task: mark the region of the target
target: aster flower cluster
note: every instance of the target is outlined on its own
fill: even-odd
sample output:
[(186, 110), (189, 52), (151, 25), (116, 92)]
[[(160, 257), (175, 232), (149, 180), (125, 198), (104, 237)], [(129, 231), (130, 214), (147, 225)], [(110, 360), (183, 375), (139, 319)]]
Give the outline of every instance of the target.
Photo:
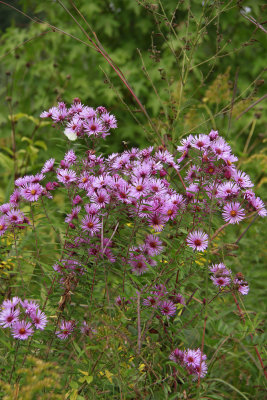
[(182, 366), (186, 368), (187, 372), (194, 377), (194, 380), (198, 379), (198, 377), (203, 378), (207, 373), (207, 366), (206, 362), (207, 358), (205, 354), (201, 352), (199, 348), (195, 350), (189, 349), (183, 351), (177, 348), (170, 354), (169, 358), (173, 361)]
[(262, 200), (254, 194), (252, 190), (253, 184), (249, 176), (236, 168), (235, 163), (238, 159), (232, 152), (230, 145), (220, 136), (217, 131), (212, 130), (208, 135), (202, 134), (194, 136), (190, 135), (181, 141), (181, 145), (176, 148), (182, 155), (176, 162), (181, 166), (186, 162), (187, 169), (185, 175), (185, 179), (188, 183), (187, 190), (187, 196), (192, 197), (201, 209), (207, 204), (207, 198), (213, 201), (213, 213), (220, 209), (223, 220), (231, 224), (236, 224), (245, 218), (247, 212), (256, 212), (263, 217), (267, 215), (266, 209)]
[(17, 339), (21, 340), (25, 340), (34, 334), (34, 330), (44, 330), (47, 323), (47, 318), (44, 312), (41, 311), (38, 304), (34, 301), (30, 300), (22, 300), (18, 297), (14, 297), (10, 300), (6, 300), (2, 303), (1, 307), (2, 311), (0, 313), (0, 325), (4, 328), (10, 328), (12, 336)]
[[(55, 333), (58, 338), (62, 340), (64, 340), (68, 338), (74, 331), (77, 325), (77, 321), (73, 320), (67, 321), (65, 320), (61, 320), (59, 324), (58, 330)], [(96, 329), (92, 328), (86, 321), (83, 321), (80, 328), (80, 332), (84, 335), (91, 336), (89, 335), (94, 334), (97, 332)]]
[(143, 300), (143, 304), (148, 307), (151, 307), (155, 309), (158, 309), (161, 314), (168, 317), (174, 316), (176, 313), (176, 305), (179, 304), (185, 305), (185, 300), (183, 296), (175, 291), (168, 292), (166, 286), (162, 284), (154, 286), (147, 297)]
[(235, 277), (233, 279), (231, 275), (232, 274), (231, 270), (226, 267), (223, 263), (218, 263), (220, 264), (215, 264), (209, 267), (210, 270), (212, 274), (211, 279), (215, 286), (217, 286), (220, 288), (230, 287), (236, 290), (241, 294), (244, 295), (248, 294), (249, 290), (249, 286), (247, 282), (246, 282), (242, 273), (237, 273)]
[(117, 122), (115, 116), (107, 112), (106, 108), (101, 106), (96, 109), (86, 106), (81, 103), (80, 99), (76, 98), (71, 106), (68, 108), (64, 102), (59, 102), (57, 106), (52, 107), (47, 111), (41, 112), (41, 118), (50, 118), (55, 125), (59, 125), (65, 127), (64, 134), (69, 140), (74, 141), (79, 137), (88, 136), (99, 137), (104, 138), (110, 134), (110, 129), (117, 127)]

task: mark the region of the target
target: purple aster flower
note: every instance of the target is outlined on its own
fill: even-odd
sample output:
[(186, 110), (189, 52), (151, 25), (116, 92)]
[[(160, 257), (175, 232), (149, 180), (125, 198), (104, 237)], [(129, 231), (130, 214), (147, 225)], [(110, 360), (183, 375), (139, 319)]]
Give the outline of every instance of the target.
[(67, 214), (67, 218), (66, 216), (65, 221), (67, 223), (70, 223), (73, 219), (77, 219), (78, 217), (79, 212), (81, 211), (81, 207), (80, 206), (76, 206), (78, 207), (73, 208), (70, 214)]
[(5, 308), (0, 314), (0, 325), (4, 326), (2, 327), (4, 328), (11, 327), (15, 321), (16, 323), (17, 319), (18, 321), (19, 311), (18, 309), (10, 308)]
[(234, 279), (234, 283), (239, 293), (243, 295), (247, 295), (249, 291), (249, 286), (247, 282), (239, 277), (238, 277)]
[(82, 198), (78, 195), (77, 195), (73, 198), (72, 203), (74, 205), (75, 205), (79, 204), (83, 202)]
[(28, 337), (33, 335), (34, 331), (33, 331), (31, 323), (24, 320), (20, 320), (22, 321), (17, 321), (12, 325), (11, 330), (13, 337), (20, 340), (24, 340), (28, 339)]
[(218, 135), (219, 137), (218, 131), (211, 130), (209, 134), (208, 135), (210, 139), (210, 141), (213, 141), (218, 138)]
[(176, 308), (175, 304), (171, 301), (169, 300), (168, 300), (161, 302), (161, 303), (159, 307), (162, 314), (168, 316), (173, 316), (176, 312)]
[(211, 276), (211, 280), (213, 281), (214, 285), (221, 287), (229, 286), (231, 282), (231, 278), (230, 278), (226, 276)]
[(197, 231), (195, 231), (189, 234), (186, 240), (188, 246), (189, 246), (194, 249), (192, 250), (200, 251), (204, 251), (208, 246), (208, 235), (202, 231), (200, 230)]
[(82, 220), (81, 222), (81, 226), (83, 230), (87, 232), (92, 236), (96, 234), (101, 228), (101, 224), (99, 218), (95, 217), (97, 216), (90, 215), (86, 215)]
[(201, 353), (197, 350), (195, 350), (187, 349), (184, 354), (184, 362), (187, 366), (195, 368), (196, 367), (200, 365), (201, 359)]
[(30, 314), (35, 312), (39, 309), (39, 305), (34, 301), (30, 300), (23, 300), (25, 301), (20, 300), (20, 303), (21, 305), (24, 309), (27, 315), (31, 315)]
[(91, 201), (100, 207), (103, 208), (109, 203), (110, 199), (110, 197), (108, 193), (105, 189), (98, 189), (97, 192), (96, 192), (90, 196)]
[(137, 199), (138, 199), (142, 196), (146, 196), (149, 192), (149, 184), (148, 180), (140, 178), (134, 178), (131, 183), (130, 195)]
[(138, 255), (134, 257), (134, 260), (132, 260), (129, 262), (132, 267), (132, 272), (136, 274), (136, 275), (140, 275), (147, 271), (148, 269), (147, 262), (146, 258), (142, 255)]
[(65, 155), (64, 158), (65, 164), (66, 162), (67, 168), (68, 168), (74, 164), (76, 162), (77, 158), (73, 150), (69, 150)]
[(245, 215), (244, 209), (242, 208), (239, 202), (233, 202), (235, 203), (230, 203), (225, 205), (223, 208), (222, 216), (225, 221), (231, 223), (229, 224), (234, 224), (238, 223), (242, 220), (244, 219)]
[(233, 177), (236, 183), (242, 188), (249, 188), (254, 186), (250, 179), (250, 177), (248, 175), (241, 171), (236, 171)]
[(3, 300), (2, 307), (3, 309), (7, 309), (14, 308), (21, 302), (21, 299), (18, 297), (17, 296), (13, 297), (10, 301), (10, 299), (8, 299), (4, 301)]
[(54, 164), (56, 159), (52, 158), (50, 159), (45, 162), (41, 171), (43, 173), (47, 173), (53, 171)]
[(45, 327), (47, 323), (47, 318), (45, 314), (45, 313), (38, 309), (34, 311), (33, 310), (30, 314), (30, 317), (32, 320), (36, 329), (44, 330)]
[(68, 185), (73, 182), (75, 182), (77, 178), (76, 175), (75, 171), (67, 169), (58, 169), (57, 172), (57, 177), (58, 181), (63, 183), (64, 184)]
[(239, 187), (234, 183), (232, 182), (226, 182), (217, 186), (217, 193), (216, 197), (221, 198), (225, 200), (226, 199), (232, 198), (238, 196), (238, 195), (240, 191)]
[(159, 300), (158, 298), (154, 296), (155, 297), (151, 296), (148, 296), (147, 298), (143, 300), (143, 304), (146, 306), (152, 307), (156, 309), (159, 304)]
[(84, 128), (87, 135), (89, 136), (93, 135), (96, 136), (99, 134), (103, 134), (105, 130), (105, 128), (102, 121), (100, 119), (96, 118), (92, 118), (91, 120), (87, 120), (84, 124)]
[(73, 332), (75, 326), (75, 322), (71, 321), (61, 321), (60, 325), (59, 330), (55, 333), (57, 337), (58, 337), (62, 340), (63, 340), (67, 339), (69, 335)]
[(25, 186), (21, 188), (21, 192), (20, 192), (23, 198), (28, 201), (33, 202), (37, 201), (41, 195), (43, 191), (43, 187), (38, 183), (30, 183)]
[(170, 354), (169, 359), (179, 364), (183, 364), (184, 360), (184, 351), (181, 350), (177, 348)]
[(221, 263), (217, 264), (213, 264), (213, 265), (209, 267), (210, 271), (216, 276), (229, 276), (231, 274), (231, 270), (227, 269), (227, 268), (224, 263)]
[(1, 216), (0, 219), (0, 236), (2, 236), (8, 228), (8, 222), (6, 217), (5, 216)]
[(259, 198), (261, 197), (255, 197), (250, 200), (252, 201), (249, 201), (252, 206), (257, 212), (259, 216), (264, 217), (267, 215), (267, 210), (266, 210), (264, 202)]
[(101, 114), (101, 119), (103, 122), (103, 126), (104, 124), (105, 128), (109, 130), (111, 128), (117, 128), (117, 123), (116, 119), (114, 115), (111, 115), (107, 112)]
[(0, 208), (0, 212), (4, 213), (2, 214), (7, 214), (9, 212), (13, 209), (13, 204), (7, 203), (5, 203), (1, 205)]
[(153, 227), (153, 229), (157, 232), (158, 232), (162, 231), (167, 220), (166, 216), (163, 215), (157, 212), (153, 213), (148, 216), (148, 220), (149, 226)]
[(87, 335), (95, 334), (97, 332), (96, 329), (91, 328), (87, 323), (86, 321), (83, 321), (80, 330), (82, 334)]
[(18, 210), (10, 210), (7, 214), (7, 218), (10, 223), (13, 224), (19, 224), (23, 223), (24, 219), (24, 216), (22, 212)]
[(157, 255), (161, 253), (163, 249), (162, 243), (161, 240), (156, 236), (151, 234), (147, 236), (145, 240), (145, 248), (148, 254), (148, 255), (152, 256)]
[(169, 296), (169, 297), (171, 301), (175, 304), (180, 304), (185, 305), (186, 303), (184, 298), (181, 294), (177, 293), (174, 293)]
[(194, 137), (194, 138), (191, 143), (192, 147), (196, 148), (197, 149), (202, 151), (206, 149), (210, 142), (210, 140), (209, 136), (204, 134), (200, 134), (199, 136)]
[(15, 189), (11, 195), (10, 198), (10, 202), (12, 205), (17, 206), (20, 200), (21, 200), (20, 191), (19, 189)]

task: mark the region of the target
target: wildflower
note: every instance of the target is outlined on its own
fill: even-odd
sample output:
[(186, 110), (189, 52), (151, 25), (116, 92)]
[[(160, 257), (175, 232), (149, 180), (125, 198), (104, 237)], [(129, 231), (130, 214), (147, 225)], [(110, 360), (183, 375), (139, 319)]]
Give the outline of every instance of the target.
[(55, 333), (57, 337), (58, 337), (62, 340), (63, 340), (67, 339), (69, 335), (73, 332), (75, 326), (75, 322), (71, 321), (66, 321), (62, 320), (60, 324), (59, 330)]
[(24, 219), (24, 216), (22, 212), (18, 210), (13, 210), (11, 209), (7, 214), (7, 220), (12, 224), (19, 224), (23, 223)]
[(162, 302), (159, 307), (162, 314), (168, 316), (172, 316), (176, 313), (176, 309), (175, 305), (172, 301), (168, 300)]
[(8, 228), (8, 224), (7, 220), (5, 216), (1, 216), (0, 219), (0, 236), (2, 236)]
[(58, 181), (63, 183), (64, 184), (69, 185), (70, 183), (75, 182), (77, 178), (76, 175), (75, 171), (66, 169), (58, 169), (57, 172), (57, 177)]
[(146, 262), (147, 262), (146, 258), (142, 255), (137, 255), (139, 256), (135, 256), (134, 260), (132, 260), (131, 259), (130, 264), (133, 268), (132, 267), (132, 272), (136, 274), (136, 275), (140, 275), (147, 271), (148, 269)]
[(197, 350), (193, 350), (189, 349), (184, 353), (184, 362), (187, 366), (195, 368), (196, 367), (200, 365), (201, 355)]
[(3, 328), (11, 327), (17, 320), (18, 322), (19, 311), (18, 309), (10, 308), (5, 308), (0, 314), (0, 324), (1, 326), (2, 324)]
[(12, 325), (11, 330), (13, 337), (20, 340), (24, 340), (28, 339), (28, 337), (33, 335), (34, 332), (32, 327), (31, 323), (24, 320), (20, 320), (22, 321), (17, 321)]
[(88, 232), (91, 236), (95, 235), (101, 228), (101, 224), (99, 218), (95, 217), (97, 216), (90, 215), (86, 215), (81, 221), (81, 227), (84, 231)]
[(230, 203), (225, 205), (223, 208), (222, 216), (225, 221), (230, 223), (231, 224), (239, 223), (240, 221), (244, 219), (245, 215), (244, 209), (242, 208), (239, 202), (233, 202), (235, 203)]
[(31, 318), (33, 323), (36, 328), (37, 329), (44, 330), (45, 327), (47, 323), (47, 318), (45, 314), (45, 313), (38, 309), (37, 310), (30, 312), (30, 318)]
[(192, 250), (200, 251), (204, 251), (208, 246), (208, 235), (202, 231), (200, 230), (197, 231), (195, 231), (189, 234), (186, 240), (188, 246), (189, 246), (194, 249)]
[(156, 236), (151, 234), (152, 235), (148, 235), (145, 240), (145, 247), (147, 251), (148, 255), (152, 256), (160, 254), (162, 252), (163, 248), (161, 240)]
[(21, 192), (20, 192), (23, 198), (28, 201), (33, 202), (37, 201), (41, 195), (43, 191), (43, 187), (38, 183), (30, 183), (21, 188)]
[(41, 171), (43, 173), (45, 173), (53, 171), (54, 163), (55, 163), (55, 159), (54, 158), (50, 158), (52, 159), (47, 160), (44, 165)]
[(182, 364), (183, 364), (184, 360), (184, 351), (181, 350), (177, 348), (170, 354), (169, 359), (177, 363)]
[(231, 279), (228, 277), (224, 276), (220, 276), (216, 277), (217, 276), (212, 276), (211, 279), (213, 281), (214, 285), (221, 287), (229, 286), (231, 282)]

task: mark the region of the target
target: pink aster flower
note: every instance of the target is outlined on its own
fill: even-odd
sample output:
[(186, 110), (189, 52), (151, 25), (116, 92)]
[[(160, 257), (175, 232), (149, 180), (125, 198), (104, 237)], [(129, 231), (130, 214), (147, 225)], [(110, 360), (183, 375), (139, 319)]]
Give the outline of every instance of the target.
[(1, 216), (0, 219), (0, 236), (1, 236), (5, 233), (8, 228), (8, 224), (7, 219), (5, 216)]
[(73, 150), (69, 150), (65, 155), (64, 158), (65, 164), (66, 162), (67, 168), (68, 168), (73, 165), (76, 161), (77, 160), (77, 156), (75, 154)]
[(245, 216), (245, 212), (243, 208), (241, 208), (241, 206), (239, 202), (233, 202), (235, 203), (230, 203), (226, 204), (223, 208), (222, 216), (225, 221), (231, 223), (229, 224), (234, 224), (238, 223), (242, 220), (243, 220)]
[(92, 118), (94, 119), (88, 120), (84, 123), (84, 128), (87, 135), (89, 136), (93, 135), (96, 136), (100, 134), (103, 134), (105, 130), (105, 128), (102, 121), (101, 120), (97, 118)]
[(148, 180), (140, 178), (134, 178), (131, 183), (130, 195), (137, 199), (138, 199), (142, 196), (146, 196), (149, 192), (149, 185)]
[(50, 159), (45, 162), (41, 171), (43, 173), (47, 173), (53, 171), (54, 164), (56, 159), (52, 158)]
[(182, 364), (183, 364), (184, 360), (184, 351), (181, 350), (177, 348), (170, 354), (169, 359), (177, 363)]
[(250, 179), (250, 177), (248, 175), (241, 171), (236, 171), (233, 177), (236, 183), (242, 188), (249, 188), (254, 186)]
[(232, 198), (238, 196), (238, 195), (240, 191), (239, 187), (234, 183), (232, 182), (226, 182), (217, 186), (217, 193), (216, 197), (221, 198), (225, 200), (226, 199)]
[(39, 305), (34, 301), (30, 300), (26, 300), (22, 301), (21, 299), (20, 303), (21, 305), (24, 309), (26, 314), (29, 315), (32, 313), (34, 313), (39, 309)]
[(76, 172), (72, 170), (66, 169), (58, 169), (57, 172), (57, 177), (58, 181), (64, 183), (62, 184), (68, 185), (73, 182), (75, 182), (77, 178), (76, 176)]
[(10, 299), (4, 300), (2, 304), (2, 308), (5, 309), (15, 308), (21, 301), (22, 300), (18, 297), (17, 296), (13, 297), (10, 301)]
[(184, 362), (187, 366), (195, 368), (196, 367), (200, 365), (201, 358), (201, 354), (199, 351), (195, 350), (193, 350), (189, 349), (185, 351), (184, 356)]
[(81, 222), (81, 226), (83, 230), (87, 232), (92, 236), (96, 234), (101, 228), (101, 224), (99, 218), (95, 217), (97, 216), (90, 215), (86, 215), (82, 220)]
[(19, 314), (19, 310), (18, 309), (10, 308), (5, 308), (0, 314), (0, 325), (4, 326), (2, 327), (4, 328), (11, 327), (18, 319)]
[(210, 142), (210, 140), (209, 136), (204, 134), (200, 134), (199, 136), (194, 137), (194, 138), (191, 143), (192, 147), (196, 148), (197, 149), (202, 151), (206, 149)]
[(208, 235), (202, 231), (200, 230), (197, 231), (195, 231), (189, 234), (186, 240), (188, 246), (189, 246), (194, 249), (192, 250), (200, 251), (204, 251), (208, 246)]
[(69, 335), (73, 332), (75, 326), (75, 322), (71, 321), (61, 321), (60, 325), (59, 330), (55, 333), (57, 337), (58, 337), (62, 340), (63, 340), (67, 339)]
[(45, 313), (38, 309), (34, 311), (33, 310), (30, 314), (30, 317), (32, 320), (36, 329), (44, 330), (45, 327), (47, 323), (47, 318), (45, 314)]
[(152, 256), (160, 254), (162, 252), (163, 248), (161, 240), (156, 236), (151, 234), (147, 236), (145, 240), (145, 248), (148, 254), (148, 255)]
[(264, 202), (259, 198), (261, 197), (255, 197), (251, 199), (250, 203), (255, 210), (258, 214), (259, 216), (264, 217), (267, 215), (267, 210), (266, 210)]
[(149, 215), (148, 218), (149, 226), (153, 227), (153, 229), (157, 232), (158, 232), (162, 231), (167, 220), (166, 216), (163, 215), (157, 212), (154, 213)]
[(159, 299), (157, 297), (153, 296), (148, 296), (147, 298), (143, 300), (143, 304), (146, 306), (153, 307), (153, 308), (157, 308), (159, 304)]
[(235, 279), (234, 280), (234, 284), (235, 284), (237, 289), (239, 293), (243, 295), (247, 295), (249, 291), (249, 287), (248, 283), (245, 280), (237, 278)]
[(24, 199), (28, 201), (33, 202), (37, 201), (43, 192), (43, 187), (38, 183), (30, 183), (25, 186), (21, 188), (21, 195)]
[(142, 255), (138, 255), (134, 257), (134, 260), (132, 260), (129, 262), (132, 267), (132, 272), (136, 274), (137, 275), (141, 275), (148, 270), (147, 262), (146, 258)]
[(172, 301), (168, 300), (162, 302), (159, 307), (162, 314), (168, 316), (173, 316), (176, 312), (176, 307), (174, 303)]
[(174, 293), (169, 296), (169, 297), (171, 301), (175, 304), (180, 304), (185, 305), (186, 303), (184, 298), (181, 294), (177, 293)]
[(7, 214), (7, 218), (10, 223), (13, 224), (19, 224), (23, 223), (24, 219), (24, 216), (22, 212), (18, 210), (10, 210)]
[(34, 331), (33, 331), (31, 323), (24, 320), (20, 320), (22, 321), (17, 321), (12, 325), (11, 330), (13, 337), (20, 340), (24, 340), (28, 339), (28, 337), (33, 335)]
[(9, 212), (13, 209), (13, 204), (7, 203), (5, 203), (1, 205), (0, 208), (0, 212), (4, 213), (2, 214), (7, 214)]
[(210, 271), (216, 276), (229, 276), (231, 274), (231, 270), (226, 268), (225, 264), (221, 263), (217, 264), (211, 264), (213, 265), (209, 267)]
[(92, 202), (99, 206), (99, 207), (103, 208), (109, 203), (110, 199), (110, 197), (108, 193), (105, 189), (99, 189), (91, 196), (90, 197)]
[(96, 329), (91, 328), (87, 323), (86, 321), (83, 321), (80, 330), (82, 334), (87, 335), (95, 334), (97, 332)]
[(117, 128), (117, 123), (116, 119), (114, 115), (111, 115), (107, 112), (105, 112), (101, 114), (101, 120), (103, 121), (103, 125), (104, 125), (106, 129), (115, 128)]
[(211, 280), (213, 281), (214, 285), (221, 287), (229, 286), (231, 282), (231, 278), (230, 278), (226, 276), (221, 276), (215, 277), (217, 276), (211, 276)]

